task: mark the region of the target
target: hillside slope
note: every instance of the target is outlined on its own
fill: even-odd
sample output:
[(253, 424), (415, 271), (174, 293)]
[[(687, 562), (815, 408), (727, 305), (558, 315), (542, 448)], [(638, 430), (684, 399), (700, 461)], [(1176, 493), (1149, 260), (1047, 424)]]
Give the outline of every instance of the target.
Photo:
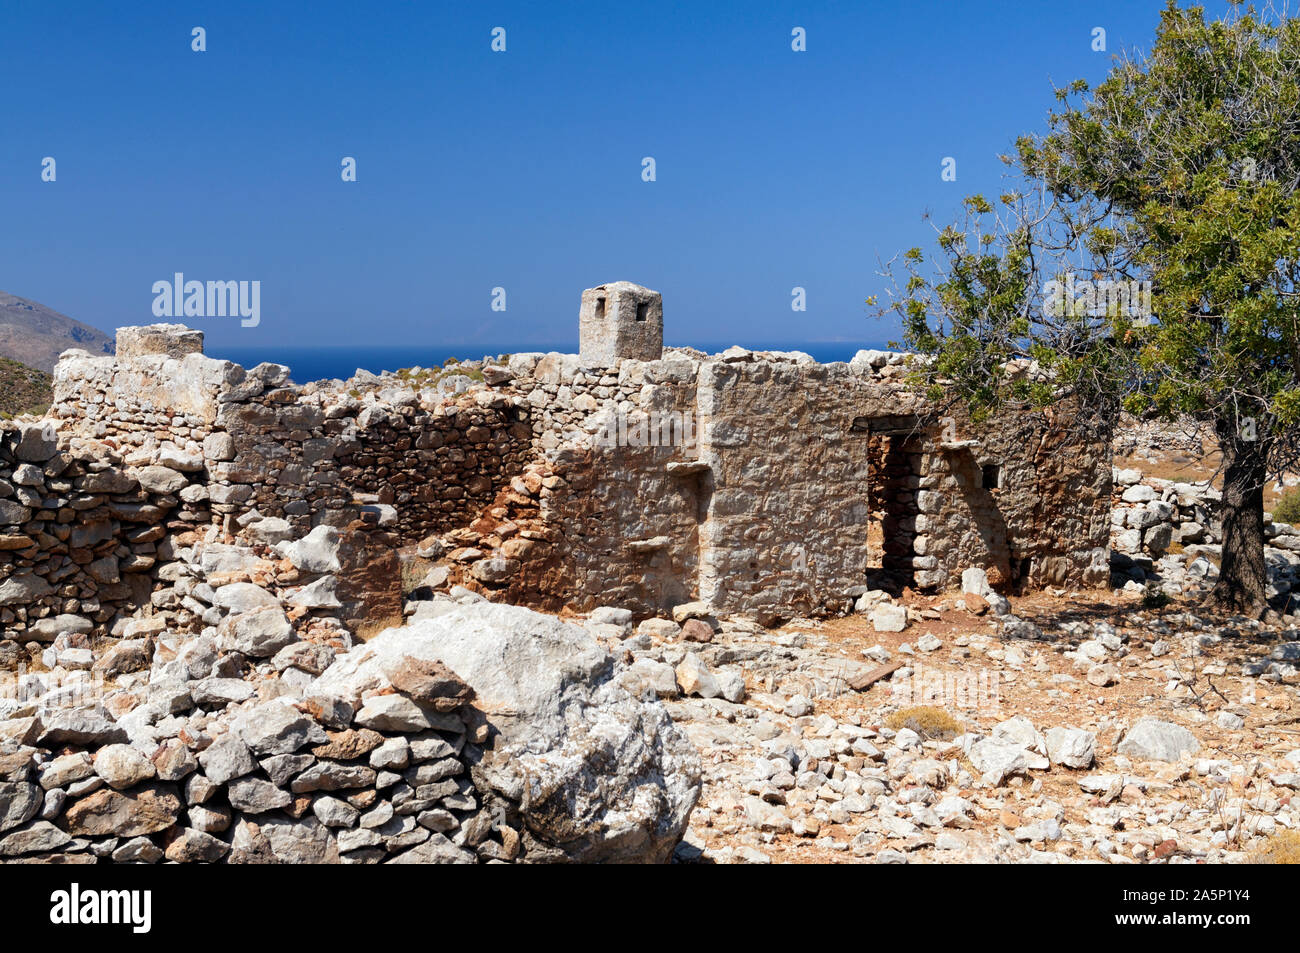
[(0, 291), (0, 357), (9, 358), (33, 368), (48, 372), (52, 371), (60, 353), (71, 348), (80, 348), (95, 354), (112, 354), (113, 339), (100, 330), (72, 319), (41, 304)]
[(0, 419), (26, 412), (40, 411), (51, 403), (51, 379), (48, 374), (5, 358), (0, 358)]

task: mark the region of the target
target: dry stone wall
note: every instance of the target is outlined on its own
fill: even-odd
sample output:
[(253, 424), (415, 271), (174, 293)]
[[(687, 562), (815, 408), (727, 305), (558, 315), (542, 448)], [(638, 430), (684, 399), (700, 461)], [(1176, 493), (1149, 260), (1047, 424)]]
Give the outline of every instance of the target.
[[(606, 601), (650, 615), (692, 598), (722, 610), (771, 617), (848, 608), (875, 567), (927, 588), (954, 587), (969, 566), (985, 567), (996, 586), (1100, 585), (1107, 579), (1110, 454), (1105, 439), (1068, 429), (1047, 413), (1012, 412), (976, 429), (951, 410), (943, 418), (905, 385), (903, 356), (868, 351), (852, 364), (821, 365), (802, 353), (754, 353), (736, 347), (718, 357), (672, 348), (658, 361), (621, 360), (617, 369), (589, 370), (574, 355), (517, 355), (509, 361), (510, 384), (532, 407), (535, 447), (553, 474), (542, 493), (540, 520), (559, 529), (557, 544), (568, 603), (581, 610)], [(872, 480), (873, 459), (890, 461), (888, 479)], [(685, 440), (662, 439), (662, 434), (685, 433)]]
[(958, 424), (958, 434), (971, 437), (948, 449), (940, 439), (929, 438), (922, 458), (916, 539), (918, 582), (946, 585), (970, 566), (984, 568), (993, 587), (1007, 592), (1050, 586), (1100, 586), (1108, 579), (1110, 452), (1105, 440), (1088, 436), (1056, 421), (1052, 413), (1011, 409), (978, 428)]
[[(1223, 495), (1219, 490), (1207, 482), (1174, 481), (1145, 475), (1135, 467), (1115, 470), (1111, 519), (1113, 552), (1131, 555), (1145, 555), (1157, 558), (1172, 550), (1181, 551), (1190, 546), (1219, 546), (1222, 542), (1222, 528), (1217, 509)], [(1266, 546), (1300, 554), (1300, 529), (1273, 518), (1273, 514), (1266, 511), (1264, 522)]]
[[(396, 553), (403, 543), (474, 521), (531, 456), (533, 434), (522, 399), (480, 386), (467, 393), (463, 377), (450, 388), (414, 386), (375, 378), (345, 386), (291, 385), (287, 368), (266, 363), (250, 370), (202, 355), (202, 334), (179, 326), (121, 329), (117, 356), (99, 357), (68, 351), (55, 372), (55, 399), (47, 423), (7, 428), (0, 456), (0, 619), (6, 640), (40, 640), (59, 615), (80, 614), (97, 631), (110, 631), (132, 610), (174, 609), (172, 555), (192, 534), (216, 523), (228, 536), (261, 519), (285, 520), (287, 530), (303, 533), (317, 525), (358, 526), (366, 532), (350, 535), (355, 565), (340, 584), (358, 627), (365, 612), (374, 612), (376, 625), (401, 616), (401, 577)], [(38, 447), (51, 456), (37, 460)]]
[[(1222, 527), (1217, 511), (1222, 492), (1205, 482), (1174, 481), (1146, 476), (1133, 467), (1115, 470), (1113, 505), (1111, 513), (1111, 585), (1139, 590), (1150, 584), (1212, 583), (1222, 551)], [(1265, 561), (1269, 579), (1266, 594), (1280, 606), (1288, 607), (1287, 598), (1300, 591), (1300, 528), (1273, 519), (1271, 513), (1265, 513)]]
[[(154, 541), (113, 530), (116, 546), (164, 544), (168, 535), (216, 524), (230, 536), (259, 519), (282, 519), (300, 535), (318, 524), (345, 527), (361, 519), (425, 561), (430, 589), (460, 584), (498, 598), (554, 609), (612, 603), (649, 615), (698, 599), (722, 611), (773, 617), (848, 609), (880, 572), (921, 588), (954, 588), (970, 566), (985, 567), (994, 586), (1093, 585), (1106, 581), (1110, 458), (1105, 440), (1078, 437), (1042, 413), (1011, 413), (977, 429), (919, 399), (906, 383), (904, 355), (863, 351), (852, 363), (821, 365), (805, 354), (730, 350), (719, 355), (669, 348), (658, 361), (621, 360), (612, 368), (588, 368), (577, 355), (517, 354), (458, 375), (416, 373), (294, 385), (285, 366), (265, 364), (248, 370), (203, 356), (201, 336), (178, 325), (123, 330), (116, 358), (69, 352), (57, 368), (52, 423), (65, 440), (94, 441), (136, 468), (172, 464), (186, 479)], [(141, 567), (135, 595), (165, 587), (157, 566)], [(887, 478), (872, 477), (873, 460), (887, 462)], [(361, 546), (376, 563), (383, 544)], [(381, 590), (363, 578), (359, 590)]]
[(223, 403), (217, 422), (229, 439), (210, 467), (215, 498), (230, 514), (255, 509), (264, 515), (284, 516), (297, 526), (344, 519), (360, 505), (390, 506), (388, 524), (413, 539), (472, 521), (528, 457), (532, 433), (525, 413), (506, 396), (481, 390), (477, 399), (449, 400), (436, 392), (428, 398), (410, 389), (394, 388), (362, 400), (347, 392), (279, 387), (244, 401)]
[(1181, 458), (1185, 460), (1200, 459), (1217, 448), (1213, 425), (1184, 417), (1172, 422), (1157, 419), (1144, 420), (1122, 412), (1114, 433), (1113, 447), (1115, 458), (1132, 458), (1153, 463)]
[(49, 642), (62, 632), (106, 628), (124, 614), (149, 605), (157, 568), (173, 557), (173, 534), (208, 519), (201, 486), (191, 481), (203, 462), (172, 447), (145, 458), (122, 454), (111, 444), (79, 439), (62, 441), (52, 422), (0, 426), (0, 635), (0, 654), (13, 655), (21, 642)]
[(121, 349), (127, 356), (96, 358), (74, 351), (56, 368), (54, 415), (64, 430), (141, 448), (171, 441), (203, 457), (213, 513), (234, 517), (255, 510), (265, 516), (286, 517), (296, 528), (350, 519), (361, 505), (394, 506), (390, 516), (394, 528), (416, 537), (470, 521), (524, 462), (533, 435), (518, 401), (488, 390), (458, 397), (436, 389), (425, 392), (406, 386), (352, 388), (290, 385), (288, 367), (267, 364), (248, 370), (192, 352), (181, 358), (135, 353), (140, 346), (167, 347), (170, 340), (194, 333), (173, 331)]

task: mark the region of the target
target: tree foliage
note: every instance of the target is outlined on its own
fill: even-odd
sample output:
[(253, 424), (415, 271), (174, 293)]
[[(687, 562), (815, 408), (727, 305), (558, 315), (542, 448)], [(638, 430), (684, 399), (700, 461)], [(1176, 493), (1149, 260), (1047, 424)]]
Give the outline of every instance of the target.
[(1255, 508), (1257, 495), (1248, 484), (1294, 463), (1300, 420), (1300, 20), (1238, 8), (1221, 20), (1207, 20), (1202, 7), (1181, 8), (1171, 1), (1164, 11), (1150, 52), (1122, 56), (1095, 90), (1080, 80), (1058, 91), (1045, 134), (1021, 136), (1006, 161), (1013, 184), (994, 205), (977, 195), (966, 200), (961, 220), (937, 231), (938, 257), (932, 267), (915, 248), (884, 268), (896, 282), (889, 307), (901, 316), (906, 343), (932, 358), (917, 369), (922, 385), (960, 394), (977, 417), (1011, 400), (1042, 406), (1068, 393), (1103, 419), (1122, 407), (1138, 415), (1211, 420), (1241, 499), (1224, 505)]

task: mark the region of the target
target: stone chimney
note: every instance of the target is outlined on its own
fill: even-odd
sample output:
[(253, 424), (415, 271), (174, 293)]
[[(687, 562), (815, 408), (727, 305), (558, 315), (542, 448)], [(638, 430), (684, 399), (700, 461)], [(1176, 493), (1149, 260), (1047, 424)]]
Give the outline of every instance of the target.
[(652, 361), (662, 358), (663, 340), (663, 321), (662, 298), (659, 293), (631, 282), (619, 281), (585, 290), (582, 294), (580, 310), (580, 362), (587, 367), (612, 367), (621, 359)]

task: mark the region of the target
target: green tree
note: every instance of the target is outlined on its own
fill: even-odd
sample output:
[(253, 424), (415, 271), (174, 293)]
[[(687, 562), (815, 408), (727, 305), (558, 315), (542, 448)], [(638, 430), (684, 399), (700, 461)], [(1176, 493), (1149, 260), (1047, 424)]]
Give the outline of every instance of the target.
[(887, 308), (901, 314), (907, 343), (931, 358), (918, 367), (919, 380), (936, 393), (959, 393), (977, 417), (1011, 401), (1041, 406), (1068, 396), (1092, 426), (1113, 420), (1119, 409), (1172, 419), (1184, 414), (1213, 424), (1222, 453), (1223, 564), (1211, 599), (1226, 610), (1260, 614), (1267, 608), (1262, 495), (1268, 478), (1295, 462), (1300, 422), (1300, 21), (1236, 8), (1223, 19), (1207, 21), (1202, 7), (1182, 8), (1170, 0), (1149, 53), (1119, 57), (1105, 81), (1093, 90), (1082, 80), (1058, 91), (1046, 134), (1020, 137), (1007, 161), (1017, 187), (1004, 194), (997, 209), (978, 195), (966, 200), (964, 219), (938, 232), (934, 266), (915, 248), (884, 268), (891, 277), (899, 263), (907, 277)]

